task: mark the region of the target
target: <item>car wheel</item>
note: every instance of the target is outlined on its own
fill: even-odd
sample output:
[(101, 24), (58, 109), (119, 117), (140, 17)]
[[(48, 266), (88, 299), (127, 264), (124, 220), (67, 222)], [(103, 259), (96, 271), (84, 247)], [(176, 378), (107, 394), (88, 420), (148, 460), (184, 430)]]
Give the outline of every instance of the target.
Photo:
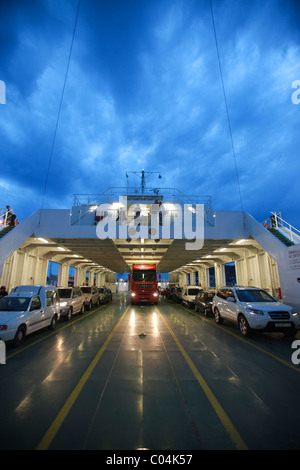
[(82, 315), (85, 311), (85, 305), (83, 302), (82, 307), (80, 311), (80, 312)]
[(243, 336), (249, 336), (251, 332), (251, 328), (250, 328), (248, 323), (244, 315), (241, 314), (238, 319), (238, 323), (240, 331), (241, 332)]
[(198, 312), (198, 307), (196, 303), (195, 302), (194, 308), (195, 312)]
[(66, 317), (66, 320), (69, 321), (71, 320), (72, 316), (72, 310), (71, 306), (68, 310)]
[(51, 320), (51, 322), (49, 326), (50, 331), (51, 330), (55, 329), (57, 322), (57, 315), (54, 315)]
[(208, 317), (209, 315), (209, 309), (205, 308), (204, 309), (204, 313), (205, 317)]
[(284, 332), (284, 334), (286, 337), (290, 337), (291, 338), (295, 336), (297, 332), (297, 329), (295, 328), (291, 328)]
[(214, 313), (215, 322), (218, 324), (222, 324), (223, 322), (223, 320), (219, 312), (218, 308), (215, 308)]
[(14, 346), (18, 346), (22, 343), (24, 339), (26, 334), (26, 330), (24, 326), (20, 326), (17, 331), (15, 335), (13, 343), (14, 343)]

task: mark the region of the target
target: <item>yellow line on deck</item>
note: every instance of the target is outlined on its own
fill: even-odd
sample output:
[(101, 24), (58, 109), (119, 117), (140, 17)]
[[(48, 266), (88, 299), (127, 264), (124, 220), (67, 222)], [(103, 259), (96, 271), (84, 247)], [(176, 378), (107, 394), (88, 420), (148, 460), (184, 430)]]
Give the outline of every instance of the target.
[(238, 450), (246, 450), (248, 449), (246, 445), (238, 432), (220, 404), (217, 399), (214, 395), (202, 376), (193, 362), (181, 344), (179, 340), (166, 320), (161, 313), (157, 307), (156, 308), (167, 327), (176, 344), (187, 363), (212, 406), (230, 437), (233, 442)]
[(80, 393), (101, 357), (108, 345), (120, 323), (126, 314), (130, 306), (128, 306), (123, 314), (111, 332), (98, 352), (81, 378), (61, 409), (57, 416), (40, 442), (35, 450), (47, 450), (52, 442), (72, 407)]

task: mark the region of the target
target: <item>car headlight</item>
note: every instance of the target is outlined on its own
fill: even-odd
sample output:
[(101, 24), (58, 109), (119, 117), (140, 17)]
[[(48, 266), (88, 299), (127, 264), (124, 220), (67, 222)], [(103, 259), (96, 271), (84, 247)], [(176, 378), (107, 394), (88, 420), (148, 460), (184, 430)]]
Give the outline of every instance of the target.
[(294, 310), (293, 308), (290, 312), (292, 316), (297, 316), (298, 314), (298, 313), (294, 311)]
[(132, 298), (133, 297), (136, 295), (133, 291), (131, 294)]
[(67, 302), (61, 302), (60, 305), (60, 307), (66, 307), (67, 306)]
[(251, 308), (246, 308), (247, 313), (255, 315), (262, 315), (263, 317), (264, 313), (263, 311)]
[(158, 293), (156, 292), (152, 294), (154, 295), (152, 296), (157, 297), (158, 295)]

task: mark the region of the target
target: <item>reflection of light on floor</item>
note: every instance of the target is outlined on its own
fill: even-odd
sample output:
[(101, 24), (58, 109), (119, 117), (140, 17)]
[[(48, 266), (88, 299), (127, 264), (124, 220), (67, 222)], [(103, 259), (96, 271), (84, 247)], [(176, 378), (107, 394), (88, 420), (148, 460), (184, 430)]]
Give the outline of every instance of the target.
[(139, 374), (138, 379), (138, 383), (140, 387), (140, 393), (139, 393), (137, 406), (139, 415), (140, 415), (141, 419), (143, 419), (143, 352), (142, 350), (138, 350), (138, 354), (137, 358)]
[(153, 333), (157, 335), (159, 334), (159, 331), (157, 323), (157, 314), (155, 311), (152, 316), (153, 320)]
[(135, 323), (136, 317), (134, 309), (131, 313), (129, 321), (129, 333), (132, 334), (135, 328)]
[(29, 393), (19, 404), (15, 410), (15, 412), (22, 416), (24, 418), (27, 413), (29, 413), (31, 406), (32, 406), (33, 400), (31, 400), (31, 393)]

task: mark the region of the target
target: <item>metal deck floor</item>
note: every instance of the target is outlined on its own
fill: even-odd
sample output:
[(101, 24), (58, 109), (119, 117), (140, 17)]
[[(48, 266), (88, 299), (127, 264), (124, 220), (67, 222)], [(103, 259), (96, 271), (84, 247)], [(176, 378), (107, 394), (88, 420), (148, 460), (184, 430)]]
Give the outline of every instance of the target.
[(299, 409), (300, 385), (300, 366), (293, 365), (291, 360), (293, 340), (285, 338), (281, 334), (257, 335), (250, 339), (243, 339), (238, 330), (230, 324), (216, 325), (213, 320), (162, 299), (157, 306), (129, 306), (128, 294), (115, 294), (112, 302), (83, 316), (77, 315), (68, 323), (61, 321), (53, 332), (41, 331), (26, 338), (23, 345), (16, 349), (8, 347), (6, 364), (0, 366), (0, 449), (86, 449), (125, 450), (146, 449), (155, 450), (250, 449), (300, 449)]

